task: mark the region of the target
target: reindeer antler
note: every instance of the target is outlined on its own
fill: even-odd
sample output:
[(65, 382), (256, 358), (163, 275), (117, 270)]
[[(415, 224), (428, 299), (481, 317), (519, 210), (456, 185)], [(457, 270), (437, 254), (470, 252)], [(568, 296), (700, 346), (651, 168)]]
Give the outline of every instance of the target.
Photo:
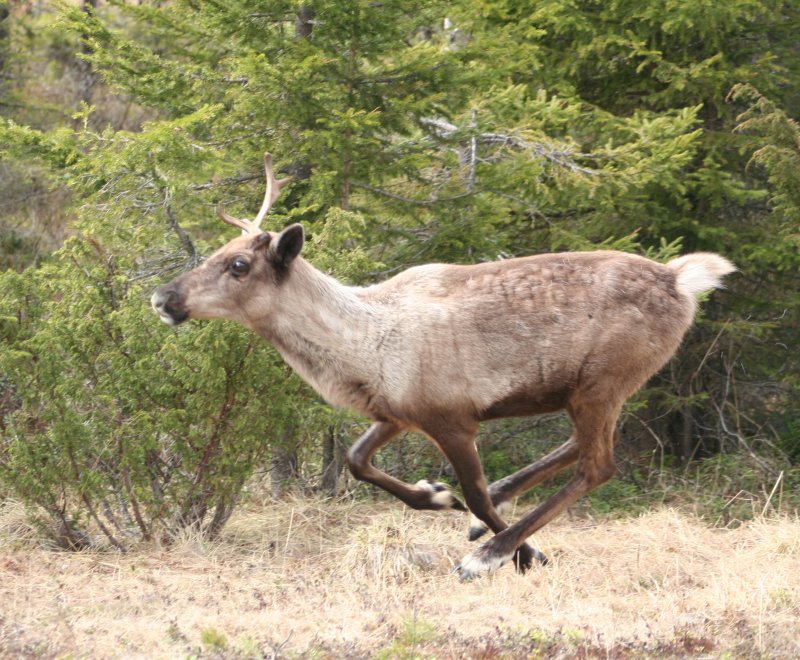
[(217, 212), (218, 216), (226, 223), (240, 228), (244, 234), (257, 234), (261, 232), (260, 226), (264, 219), (279, 196), (281, 190), (292, 178), (291, 176), (279, 180), (274, 177), (272, 157), (268, 151), (264, 153), (264, 166), (266, 178), (266, 187), (264, 199), (261, 207), (254, 221), (250, 221), (233, 217), (226, 213), (222, 205), (218, 205)]
[(233, 217), (226, 213), (222, 204), (218, 204), (217, 209), (217, 215), (222, 221), (233, 226), (240, 228), (244, 234), (251, 233), (256, 233), (255, 229), (250, 221)]

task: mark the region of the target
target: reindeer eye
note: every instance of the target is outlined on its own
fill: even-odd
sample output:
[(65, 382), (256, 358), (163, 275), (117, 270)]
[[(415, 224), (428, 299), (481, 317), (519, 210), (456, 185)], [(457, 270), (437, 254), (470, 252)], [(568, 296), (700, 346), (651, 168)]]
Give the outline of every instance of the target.
[(248, 261), (241, 257), (237, 257), (230, 263), (229, 268), (230, 273), (235, 277), (239, 277), (248, 273), (250, 269), (250, 265)]

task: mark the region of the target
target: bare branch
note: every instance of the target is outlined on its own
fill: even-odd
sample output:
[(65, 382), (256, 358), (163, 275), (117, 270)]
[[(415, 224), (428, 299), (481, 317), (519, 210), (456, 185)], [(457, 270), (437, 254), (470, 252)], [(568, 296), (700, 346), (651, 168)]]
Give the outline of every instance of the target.
[[(477, 140), (477, 144), (488, 144), (506, 146), (513, 149), (530, 152), (532, 156), (545, 159), (561, 167), (577, 173), (594, 176), (599, 176), (602, 172), (579, 165), (574, 161), (575, 154), (571, 151), (557, 149), (550, 145), (539, 142), (530, 142), (514, 135), (488, 132), (471, 136), (470, 140)], [(442, 118), (421, 118), (420, 123), (433, 129), (436, 135), (443, 139), (450, 139), (460, 130), (464, 130)]]
[(199, 184), (190, 186), (190, 189), (199, 191), (200, 190), (205, 190), (220, 186), (233, 185), (259, 179), (261, 178), (262, 174), (250, 174), (248, 175), (243, 175), (224, 179), (214, 182), (214, 181), (203, 184)]
[(197, 261), (197, 251), (191, 239), (184, 229), (179, 224), (169, 201), (165, 198), (165, 210), (170, 228), (176, 233), (185, 251), (192, 261)]

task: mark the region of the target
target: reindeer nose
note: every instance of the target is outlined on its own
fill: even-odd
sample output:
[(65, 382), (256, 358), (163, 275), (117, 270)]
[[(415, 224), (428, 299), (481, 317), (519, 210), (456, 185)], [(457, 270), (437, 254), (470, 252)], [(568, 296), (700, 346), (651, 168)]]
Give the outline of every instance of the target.
[(168, 300), (171, 294), (163, 292), (161, 289), (157, 289), (151, 296), (151, 305), (156, 312), (160, 314), (166, 306)]
[(168, 287), (161, 287), (154, 292), (151, 297), (151, 305), (163, 322), (172, 325), (176, 325), (180, 323), (188, 317), (188, 313), (182, 309), (178, 292), (174, 288)]

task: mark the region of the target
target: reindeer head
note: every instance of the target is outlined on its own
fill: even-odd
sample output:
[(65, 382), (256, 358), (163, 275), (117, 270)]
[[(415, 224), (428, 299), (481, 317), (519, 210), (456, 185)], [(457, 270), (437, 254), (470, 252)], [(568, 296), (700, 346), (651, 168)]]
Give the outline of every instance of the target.
[(151, 297), (152, 306), (166, 324), (176, 325), (190, 318), (206, 319), (221, 318), (234, 320), (250, 325), (257, 319), (269, 314), (272, 304), (271, 292), (277, 289), (288, 274), (292, 262), (298, 255), (304, 243), (303, 228), (298, 224), (291, 225), (279, 233), (260, 230), (260, 226), (283, 187), (291, 178), (276, 180), (273, 173), (271, 156), (267, 153), (263, 156), (267, 183), (264, 201), (258, 214), (253, 222), (232, 217), (220, 206), (217, 213), (223, 221), (241, 229), (243, 235), (232, 240), (195, 269), (158, 288)]

